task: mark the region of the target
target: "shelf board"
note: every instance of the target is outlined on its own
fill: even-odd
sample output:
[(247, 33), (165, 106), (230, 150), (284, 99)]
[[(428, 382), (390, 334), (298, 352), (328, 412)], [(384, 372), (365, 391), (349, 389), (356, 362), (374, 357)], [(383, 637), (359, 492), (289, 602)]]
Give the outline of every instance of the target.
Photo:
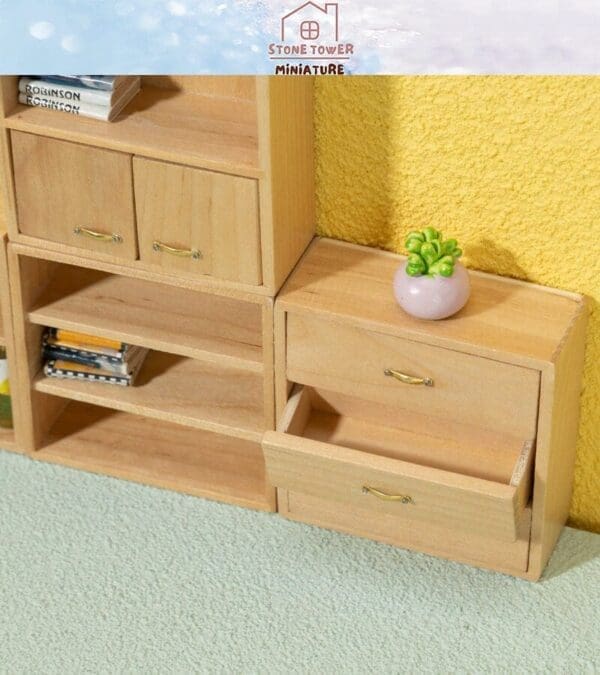
[(143, 88), (117, 119), (110, 123), (50, 110), (18, 104), (3, 123), (7, 128), (183, 164), (250, 177), (259, 177), (256, 102), (240, 98), (227, 98), (149, 86)]
[(254, 372), (263, 372), (262, 338), (262, 318), (260, 305), (240, 301), (230, 298), (205, 294), (135, 278), (122, 277), (84, 268), (67, 268), (57, 273), (28, 314), (29, 321), (36, 324), (100, 335), (109, 338)]
[(93, 472), (257, 509), (273, 511), (274, 501), (266, 481), (263, 455), (260, 444), (184, 427), (156, 420), (79, 403), (70, 403), (55, 423), (35, 458)]
[(260, 375), (236, 369), (227, 369), (174, 354), (150, 351), (134, 386), (128, 387), (103, 383), (46, 377), (40, 372), (34, 381), (34, 389), (40, 392), (161, 420), (258, 442), (262, 439), (264, 425), (262, 379)]

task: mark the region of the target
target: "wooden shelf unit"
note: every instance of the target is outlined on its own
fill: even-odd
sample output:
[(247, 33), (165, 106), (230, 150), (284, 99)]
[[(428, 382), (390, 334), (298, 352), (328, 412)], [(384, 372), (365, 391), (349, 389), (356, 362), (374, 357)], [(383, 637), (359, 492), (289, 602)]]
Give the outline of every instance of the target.
[[(7, 225), (11, 241), (106, 262), (122, 263), (125, 256), (133, 268), (155, 275), (165, 273), (161, 260), (175, 261), (152, 250), (153, 238), (144, 235), (150, 226), (146, 221), (140, 233), (136, 232), (132, 190), (142, 195), (145, 183), (143, 164), (157, 162), (160, 168), (153, 176), (160, 184), (150, 215), (137, 213), (137, 220), (164, 222), (161, 206), (169, 211), (163, 234), (172, 238), (167, 244), (187, 250), (210, 247), (203, 257), (204, 263), (172, 274), (200, 280), (210, 286), (274, 296), (314, 235), (315, 217), (313, 133), (313, 78), (162, 76), (142, 76), (142, 91), (112, 124), (45, 109), (23, 106), (18, 101), (18, 77), (0, 77), (0, 146), (8, 208)], [(258, 221), (256, 240), (249, 241), (245, 228), (236, 228), (236, 218), (247, 212), (251, 183), (256, 185), (252, 217)], [(53, 205), (64, 210), (56, 224), (44, 211), (30, 208), (40, 189), (48, 201), (60, 194), (62, 198)], [(106, 173), (106, 184), (120, 185), (122, 190), (91, 191), (85, 199), (95, 203), (94, 210), (82, 208), (82, 195), (96, 179), (98, 171)], [(123, 234), (120, 245), (90, 240), (73, 234), (76, 228)], [(82, 167), (65, 184), (59, 175), (69, 171), (74, 161)], [(30, 176), (38, 164), (54, 163), (55, 170)], [(206, 218), (214, 219), (210, 238), (201, 235)], [(192, 186), (176, 191), (183, 171)], [(258, 264), (257, 274), (247, 272), (250, 258)], [(171, 204), (174, 191), (182, 203), (181, 210)], [(237, 245), (241, 259), (229, 255)], [(212, 198), (220, 199), (220, 208), (213, 205)], [(239, 236), (239, 242), (228, 242), (232, 236)], [(240, 188), (245, 179), (245, 197)], [(214, 269), (204, 270), (209, 261)]]
[[(56, 264), (57, 270), (46, 288), (28, 313), (28, 318), (32, 323), (93, 334), (100, 333), (107, 337), (150, 348), (260, 373), (264, 370), (262, 351), (262, 321), (260, 305), (241, 301), (237, 299), (204, 294), (155, 282), (66, 265)], [(36, 260), (24, 259), (22, 265), (36, 265)]]
[[(110, 123), (29, 106), (16, 103), (5, 120), (6, 128), (147, 157), (254, 178), (260, 177), (263, 173), (259, 167), (257, 105), (255, 93), (248, 84), (240, 88), (239, 96), (212, 96), (179, 88), (160, 87), (144, 84), (143, 88), (115, 121)], [(164, 85), (172, 84), (169, 80), (165, 80)]]
[(262, 381), (261, 375), (233, 369), (229, 369), (169, 353), (150, 351), (134, 386), (128, 387), (86, 382), (73, 379), (48, 378), (41, 372), (34, 378), (33, 387), (35, 391), (124, 411), (258, 442), (262, 439), (264, 420)]
[[(279, 511), (288, 517), (534, 580), (540, 577), (568, 515), (572, 485), (587, 314), (585, 299), (580, 295), (471, 271), (471, 299), (458, 314), (441, 322), (412, 319), (395, 302), (390, 284), (402, 258), (393, 254), (320, 238), (314, 241), (278, 296), (275, 315), (277, 431), (266, 431), (263, 442), (269, 478), (278, 489)], [(391, 370), (417, 378), (412, 384), (390, 375)]]
[[(264, 430), (274, 426), (273, 351), (273, 299), (223, 288), (219, 294), (189, 288), (186, 280), (169, 277), (169, 284), (139, 276), (139, 271), (123, 265), (109, 272), (75, 264), (76, 259), (38, 248), (9, 244), (11, 292), (15, 310), (12, 322), (20, 364), (22, 428), (22, 446), (35, 457), (260, 509), (275, 510), (275, 491), (266, 483), (261, 443)], [(45, 325), (88, 332), (149, 347), (150, 352), (134, 387), (47, 378), (42, 374), (41, 339)], [(157, 442), (137, 444), (136, 435), (144, 438), (150, 433)], [(108, 436), (104, 449), (100, 438)], [(195, 443), (198, 455), (190, 454)], [(168, 447), (181, 443), (181, 449)]]
[[(11, 369), (15, 424), (14, 447), (32, 457), (257, 509), (531, 579), (540, 577), (569, 512), (586, 319), (582, 296), (471, 272), (472, 298), (457, 316), (438, 322), (417, 321), (402, 313), (392, 297), (391, 280), (401, 258), (363, 247), (313, 238), (315, 219), (312, 78), (143, 77), (140, 95), (112, 125), (18, 105), (16, 77), (0, 77), (0, 178), (6, 192), (6, 229), (0, 262), (0, 304)], [(152, 349), (137, 386), (129, 388), (42, 377), (41, 340), (45, 325), (98, 334)], [(393, 367), (435, 385), (416, 387), (388, 376)], [(0, 445), (13, 443), (13, 435), (0, 433)]]
[[(0, 78), (0, 176), (5, 195), (10, 285), (3, 284), (3, 309), (13, 303), (9, 321), (15, 363), (18, 446), (31, 456), (267, 510), (276, 510), (275, 490), (266, 482), (260, 441), (265, 430), (274, 428), (273, 298), (314, 235), (313, 78), (142, 76), (140, 93), (112, 124), (19, 104), (17, 76)], [(41, 339), (45, 326), (88, 332), (151, 349), (136, 385), (130, 388), (47, 378), (42, 374)]]

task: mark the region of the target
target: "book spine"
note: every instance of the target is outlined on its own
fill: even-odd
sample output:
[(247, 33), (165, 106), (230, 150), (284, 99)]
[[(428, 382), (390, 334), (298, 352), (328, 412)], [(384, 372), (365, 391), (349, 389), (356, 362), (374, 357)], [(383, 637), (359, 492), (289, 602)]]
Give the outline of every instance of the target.
[(87, 104), (72, 103), (39, 96), (28, 96), (24, 94), (19, 94), (19, 102), (24, 105), (35, 107), (39, 107), (68, 113), (79, 116), (83, 116), (108, 122), (110, 110), (99, 106), (94, 106)]
[(46, 345), (43, 350), (43, 357), (48, 360), (53, 360), (62, 359), (95, 368), (101, 368), (100, 364), (95, 358), (69, 351), (56, 348)]
[(54, 361), (50, 361), (44, 365), (44, 374), (48, 377), (52, 377), (66, 379), (84, 380), (96, 382), (101, 382), (123, 386), (131, 386), (132, 381), (130, 376), (126, 376), (108, 375), (77, 371), (64, 368), (56, 367)]
[(110, 106), (112, 103), (112, 94), (108, 92), (63, 84), (55, 84), (29, 78), (21, 78), (19, 81), (19, 92), (32, 97), (38, 96), (54, 100), (68, 102), (76, 104), (85, 103), (101, 106)]

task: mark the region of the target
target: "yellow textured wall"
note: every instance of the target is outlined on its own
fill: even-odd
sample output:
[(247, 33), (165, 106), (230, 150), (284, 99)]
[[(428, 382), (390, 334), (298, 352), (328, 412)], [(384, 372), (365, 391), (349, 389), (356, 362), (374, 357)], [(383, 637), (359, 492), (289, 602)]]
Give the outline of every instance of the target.
[(467, 266), (587, 294), (591, 308), (571, 523), (584, 529), (600, 530), (600, 78), (570, 77), (351, 77), (319, 79), (316, 94), (317, 182), (318, 226), (320, 234), (400, 252), (406, 232), (431, 225), (460, 240)]

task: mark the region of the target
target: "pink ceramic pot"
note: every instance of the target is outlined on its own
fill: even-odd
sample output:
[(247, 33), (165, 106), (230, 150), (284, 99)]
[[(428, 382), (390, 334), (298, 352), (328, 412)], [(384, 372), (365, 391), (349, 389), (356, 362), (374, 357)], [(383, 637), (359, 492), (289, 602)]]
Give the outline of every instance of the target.
[(406, 263), (402, 264), (396, 272), (393, 283), (394, 293), (397, 302), (408, 314), (421, 319), (436, 320), (446, 318), (454, 314), (464, 307), (470, 296), (470, 284), (468, 272), (461, 263), (455, 262), (453, 275), (449, 277), (435, 276), (431, 277), (426, 275), (413, 277), (405, 273)]

